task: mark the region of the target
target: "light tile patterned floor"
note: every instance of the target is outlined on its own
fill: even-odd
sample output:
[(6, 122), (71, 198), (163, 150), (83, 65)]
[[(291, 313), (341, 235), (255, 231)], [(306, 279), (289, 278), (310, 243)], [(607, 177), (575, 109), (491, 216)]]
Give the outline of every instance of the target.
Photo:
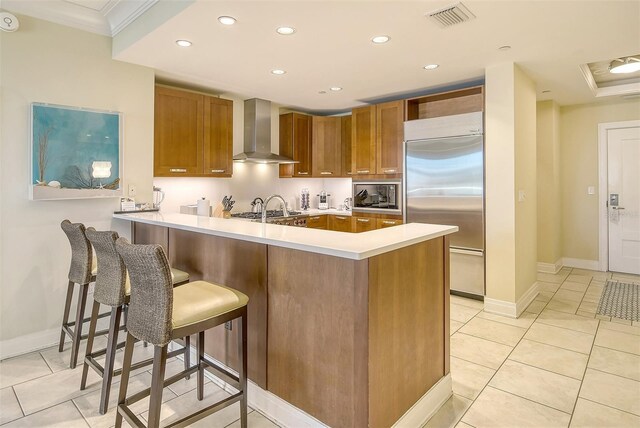
[[(115, 377), (111, 391), (109, 409), (105, 415), (99, 415), (98, 408), (100, 393), (100, 378), (93, 370), (89, 370), (87, 390), (79, 391), (82, 368), (81, 362), (73, 371), (68, 368), (70, 344), (63, 353), (58, 353), (56, 347), (1, 361), (0, 366), (0, 421), (1, 427), (57, 427), (64, 428), (75, 427), (108, 428), (115, 424), (115, 411), (120, 377)], [(195, 398), (196, 376), (191, 376), (191, 380), (182, 380), (164, 389), (162, 410), (163, 424), (169, 423), (225, 396), (230, 395), (210, 381), (206, 380), (204, 401), (200, 402)], [(192, 427), (239, 428), (239, 405), (235, 404), (196, 423)], [(150, 366), (133, 372), (129, 385), (129, 392), (135, 392), (151, 386)], [(277, 428), (277, 425), (258, 412), (251, 409), (248, 418), (249, 428)], [(134, 361), (152, 356), (153, 347), (144, 348), (139, 343), (134, 350)], [(180, 371), (183, 366), (183, 362), (173, 357), (167, 364), (167, 377)], [(133, 409), (144, 421), (148, 407), (148, 398), (134, 404)], [(116, 356), (116, 367), (122, 359), (122, 349)], [(103, 346), (106, 342), (101, 339), (97, 342)], [(84, 343), (80, 355), (84, 355)]]
[[(451, 297), (451, 371), (454, 395), (428, 423), (425, 427), (619, 427), (640, 427), (640, 323), (595, 315), (604, 282), (613, 274), (579, 269), (563, 268), (557, 275), (542, 273), (537, 276), (541, 292), (517, 321), (484, 312), (480, 303), (455, 296)], [(625, 274), (626, 279), (640, 280)]]
[[(484, 312), (482, 302), (451, 296), (451, 367), (454, 395), (428, 423), (426, 427), (640, 427), (640, 324), (594, 315), (606, 279), (612, 274), (565, 268), (556, 275), (539, 273), (540, 294), (519, 319), (511, 319)], [(73, 371), (67, 368), (69, 350), (59, 355), (54, 347), (0, 362), (0, 425), (15, 427), (109, 427), (113, 425), (119, 378), (114, 379), (110, 407), (106, 415), (98, 415), (97, 408), (99, 396), (98, 379), (93, 373), (87, 391), (78, 391), (81, 364)], [(165, 389), (162, 415), (166, 424), (203, 405), (195, 399), (195, 381), (193, 377)], [(239, 427), (238, 409), (236, 404), (193, 425), (200, 427)], [(150, 373), (142, 368), (131, 379), (131, 390), (137, 390), (149, 386)], [(278, 426), (256, 411), (249, 414), (249, 427), (273, 428)], [(205, 400), (227, 394), (210, 381), (205, 388)], [(136, 358), (149, 357), (151, 349), (137, 346)], [(182, 363), (174, 359), (168, 365), (168, 374), (178, 371)], [(143, 402), (136, 409), (144, 419), (147, 403)]]

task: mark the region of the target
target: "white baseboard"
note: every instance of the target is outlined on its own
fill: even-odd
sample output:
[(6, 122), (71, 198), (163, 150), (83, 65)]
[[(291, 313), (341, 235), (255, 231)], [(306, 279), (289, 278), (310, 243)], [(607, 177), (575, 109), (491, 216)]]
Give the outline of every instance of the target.
[[(57, 328), (29, 334), (6, 340), (0, 341), (0, 360), (20, 355), (39, 350), (58, 344), (60, 337), (61, 328)], [(69, 342), (71, 338), (67, 337), (65, 340)]]
[[(325, 424), (270, 392), (263, 389), (249, 379), (248, 384), (248, 404), (281, 427), (300, 428), (329, 428)], [(451, 373), (441, 379), (406, 412), (393, 426), (397, 428), (423, 426), (440, 408), (452, 395), (452, 384)], [(218, 386), (230, 393), (235, 393), (237, 390), (205, 369), (205, 376)], [(223, 366), (232, 372), (236, 373), (233, 369)], [(196, 349), (192, 345), (192, 350)]]
[(538, 272), (555, 274), (559, 272), (563, 266), (563, 259), (561, 258), (553, 264), (549, 263), (539, 262), (537, 264), (537, 270)]
[(598, 260), (589, 260), (583, 259), (569, 258), (565, 257), (563, 260), (563, 265), (568, 267), (584, 269), (591, 270), (600, 271), (600, 264)]
[(421, 397), (392, 427), (396, 428), (411, 427), (423, 427), (427, 422), (453, 394), (452, 389), (452, 379), (450, 373), (442, 378)]
[(514, 303), (485, 297), (484, 302), (484, 311), (487, 312), (512, 318), (518, 318), (530, 303), (535, 299), (539, 292), (538, 282), (536, 282)]

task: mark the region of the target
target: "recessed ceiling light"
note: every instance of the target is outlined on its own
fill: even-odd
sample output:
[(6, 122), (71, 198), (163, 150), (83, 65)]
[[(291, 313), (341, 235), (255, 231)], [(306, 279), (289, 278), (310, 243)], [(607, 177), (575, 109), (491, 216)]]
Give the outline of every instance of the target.
[(322, 90), (317, 93), (321, 94), (326, 94), (326, 91)]
[(429, 64), (422, 67), (426, 70), (433, 70), (439, 67), (439, 65), (437, 64)]
[(550, 90), (542, 90), (541, 93), (546, 94), (546, 93), (550, 93), (552, 91)]
[(640, 71), (640, 59), (630, 56), (630, 57), (615, 59), (610, 63), (609, 68), (609, 72), (614, 74), (631, 73), (638, 71)]
[(340, 87), (331, 87), (330, 90), (333, 91), (338, 92), (336, 91), (340, 91), (344, 88)]
[(502, 45), (504, 46), (500, 46), (498, 49), (502, 51), (506, 51), (511, 49), (511, 46), (509, 45)]
[(390, 39), (390, 37), (386, 35), (379, 35), (381, 36), (376, 36), (371, 39), (372, 42), (376, 44), (382, 44), (388, 42)]
[(275, 75), (282, 75), (286, 73), (286, 71), (285, 70), (277, 69), (273, 69), (275, 70), (271, 70), (271, 73)]
[(183, 47), (190, 47), (192, 44), (193, 43), (187, 40), (177, 40), (176, 43), (178, 46)]
[(221, 16), (217, 18), (219, 22), (224, 25), (232, 25), (236, 23), (236, 19), (230, 16)]
[(276, 32), (281, 35), (290, 35), (296, 32), (295, 28), (286, 26), (281, 26), (276, 29)]

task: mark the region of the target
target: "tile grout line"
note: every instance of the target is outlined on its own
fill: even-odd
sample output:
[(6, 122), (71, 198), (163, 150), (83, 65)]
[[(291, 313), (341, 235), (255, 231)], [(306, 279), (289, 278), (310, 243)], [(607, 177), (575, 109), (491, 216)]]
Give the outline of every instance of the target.
[(15, 391), (12, 386), (11, 388), (17, 403), (18, 403), (22, 416), (18, 418), (14, 419), (14, 421), (16, 421), (25, 417), (25, 413)]
[(77, 405), (73, 399), (71, 399), (69, 400), (76, 409), (86, 424), (89, 428), (91, 427), (91, 425)]
[(635, 379), (634, 379), (624, 376), (614, 373), (608, 372), (604, 370), (598, 369), (591, 367), (589, 367), (587, 366), (588, 369), (602, 373), (628, 380), (638, 383), (640, 387), (640, 381)]
[(620, 409), (616, 407), (611, 406), (607, 404), (605, 404), (589, 399), (583, 397), (579, 397), (580, 399), (594, 403), (602, 406), (605, 407), (619, 411), (623, 413), (637, 417), (640, 417), (640, 415), (630, 412), (626, 410)]

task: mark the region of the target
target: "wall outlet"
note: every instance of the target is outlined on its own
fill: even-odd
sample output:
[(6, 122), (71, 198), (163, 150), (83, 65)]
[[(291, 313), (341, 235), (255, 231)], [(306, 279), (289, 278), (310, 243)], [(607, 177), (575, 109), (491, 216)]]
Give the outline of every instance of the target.
[(524, 202), (526, 198), (526, 194), (524, 190), (519, 190), (518, 193), (518, 202)]
[(136, 186), (133, 184), (129, 184), (128, 187), (128, 196), (132, 198), (134, 198), (136, 195)]

